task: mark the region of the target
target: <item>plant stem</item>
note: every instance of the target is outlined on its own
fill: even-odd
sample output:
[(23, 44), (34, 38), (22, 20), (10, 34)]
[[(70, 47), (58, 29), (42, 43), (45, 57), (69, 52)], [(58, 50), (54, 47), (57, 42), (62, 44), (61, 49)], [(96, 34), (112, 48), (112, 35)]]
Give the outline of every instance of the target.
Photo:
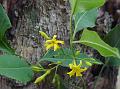
[(83, 77), (81, 77), (81, 79), (83, 83), (83, 89), (88, 89), (86, 87), (86, 83)]
[(72, 40), (73, 42), (72, 34), (73, 30), (72, 32), (72, 14), (70, 17), (70, 46), (71, 50), (73, 47)]
[(109, 61), (109, 58), (105, 63), (100, 71), (100, 72), (94, 84), (94, 88), (92, 89), (96, 89), (97, 85), (96, 85), (99, 80), (104, 68), (105, 68)]
[(71, 50), (73, 55), (73, 59), (75, 59), (74, 47), (73, 42), (73, 33), (72, 20), (73, 14), (71, 14), (70, 19), (70, 48)]
[(74, 57), (73, 45), (72, 41), (73, 43), (73, 37), (72, 39), (73, 34), (73, 30), (71, 29), (73, 29), (72, 24), (72, 19), (73, 15), (71, 13), (70, 20), (70, 49), (72, 50), (73, 56)]

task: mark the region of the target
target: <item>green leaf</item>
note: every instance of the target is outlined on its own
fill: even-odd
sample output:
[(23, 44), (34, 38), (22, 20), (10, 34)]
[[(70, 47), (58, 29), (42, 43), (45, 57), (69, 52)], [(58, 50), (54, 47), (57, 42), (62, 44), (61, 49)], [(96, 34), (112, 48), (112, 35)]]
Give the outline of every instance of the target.
[(74, 39), (75, 34), (79, 31), (85, 28), (90, 27), (94, 27), (95, 26), (95, 22), (98, 14), (98, 10), (99, 9), (95, 8), (93, 9), (92, 9), (88, 11), (80, 13), (77, 13), (74, 17), (75, 24), (75, 28), (73, 36)]
[(23, 83), (27, 82), (31, 80), (33, 76), (33, 73), (31, 67), (27, 64), (28, 63), (19, 57), (14, 55), (3, 55), (1, 56), (0, 57), (0, 74), (10, 78), (14, 79), (18, 81), (25, 82)]
[(113, 47), (117, 47), (119, 50), (120, 52), (120, 37), (119, 39), (120, 33), (120, 25), (118, 25), (114, 28), (107, 34), (105, 38), (105, 42), (112, 46)]
[(71, 7), (72, 11), (72, 14), (75, 14), (79, 12), (83, 12), (94, 8), (98, 8), (104, 4), (105, 2), (105, 0), (70, 0)]
[(56, 63), (61, 62), (62, 62), (61, 66), (68, 67), (68, 65), (72, 63), (73, 61), (73, 59), (75, 58), (78, 65), (80, 62), (80, 60), (85, 61), (87, 61), (93, 64), (101, 64), (101, 62), (92, 58), (91, 58), (84, 54), (80, 53), (78, 54), (74, 57), (73, 55), (73, 53), (70, 49), (66, 48), (65, 49), (61, 49), (56, 51), (50, 50), (46, 53), (47, 54), (43, 56), (43, 58), (39, 61), (44, 61), (44, 60)]
[[(120, 34), (120, 25), (118, 25), (110, 31), (106, 36), (105, 38), (105, 42), (112, 46), (113, 47), (115, 47), (119, 49), (120, 52), (120, 36), (119, 38)], [(119, 66), (120, 64), (120, 59), (113, 57), (109, 57), (111, 58), (107, 58), (109, 59), (109, 63), (107, 64), (114, 66)]]
[(5, 33), (7, 30), (8, 29), (11, 27), (11, 24), (9, 19), (4, 9), (0, 3), (0, 50), (11, 53), (14, 53), (14, 51), (10, 46), (10, 45), (7, 41), (6, 36), (5, 38)]
[(110, 46), (102, 40), (101, 39), (98, 34), (94, 31), (90, 31), (85, 29), (83, 32), (82, 36), (80, 40), (81, 41), (75, 41), (72, 43), (79, 43), (92, 47), (98, 51), (102, 56), (107, 57), (111, 57), (111, 56), (120, 58), (119, 52), (118, 49)]

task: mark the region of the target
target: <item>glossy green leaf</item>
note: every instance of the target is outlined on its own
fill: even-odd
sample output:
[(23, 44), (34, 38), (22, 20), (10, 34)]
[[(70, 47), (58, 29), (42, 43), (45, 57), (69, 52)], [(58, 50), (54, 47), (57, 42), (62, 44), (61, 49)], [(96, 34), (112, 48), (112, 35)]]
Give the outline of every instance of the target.
[(54, 51), (53, 50), (49, 50), (46, 54), (46, 56), (45, 54), (41, 60), (42, 62), (44, 60), (56, 63), (61, 62), (63, 63), (61, 65), (66, 67), (70, 66), (68, 65), (72, 63), (74, 58), (75, 58), (78, 65), (80, 62), (80, 60), (85, 61), (87, 61), (93, 64), (101, 64), (101, 62), (92, 58), (91, 58), (84, 54), (80, 53), (74, 57), (72, 51), (71, 50), (66, 48), (66, 49)]
[(79, 12), (83, 12), (91, 9), (100, 7), (101, 6), (105, 3), (105, 0), (70, 0), (70, 1), (72, 12), (70, 13), (75, 14)]
[[(112, 46), (113, 47), (115, 47), (119, 49), (120, 52), (120, 25), (118, 25), (110, 31), (106, 36), (105, 38), (105, 42)], [(109, 60), (109, 65), (118, 66), (120, 66), (120, 59), (113, 57), (108, 58)]]
[(92, 47), (98, 51), (102, 56), (107, 57), (111, 57), (111, 56), (120, 58), (119, 51), (118, 49), (110, 46), (102, 40), (101, 39), (98, 34), (94, 31), (90, 31), (86, 29), (83, 31), (83, 32), (82, 36), (80, 40), (81, 41), (76, 41), (73, 43), (79, 43)]
[(5, 38), (5, 33), (7, 30), (8, 29), (11, 27), (11, 24), (9, 19), (4, 9), (0, 3), (0, 50), (11, 53), (14, 53), (14, 51), (10, 46), (10, 45), (7, 41), (6, 36)]
[(27, 63), (26, 61), (17, 56), (11, 55), (4, 55), (0, 56), (0, 75), (3, 75), (7, 77), (11, 78), (24, 83), (30, 81), (32, 79), (33, 75), (32, 69), (31, 68)]
[(74, 16), (75, 26), (73, 37), (74, 39), (75, 34), (79, 31), (85, 28), (90, 27), (94, 27), (95, 26), (95, 22), (98, 15), (98, 10), (99, 9), (95, 8), (93, 9), (92, 9), (88, 11), (80, 13), (78, 13)]

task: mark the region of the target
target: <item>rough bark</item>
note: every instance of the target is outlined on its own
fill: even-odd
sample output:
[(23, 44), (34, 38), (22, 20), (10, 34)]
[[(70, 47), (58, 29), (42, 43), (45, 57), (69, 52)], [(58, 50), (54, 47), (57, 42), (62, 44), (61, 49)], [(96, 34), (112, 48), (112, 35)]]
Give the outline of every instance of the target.
[[(12, 40), (11, 44), (18, 54), (22, 56), (31, 64), (35, 64), (36, 62), (42, 55), (45, 50), (44, 51), (43, 44), (44, 42), (42, 36), (41, 38), (38, 32), (41, 30), (52, 36), (55, 34), (59, 34), (58, 37), (58, 39), (62, 39), (66, 41), (66, 43), (67, 43), (69, 39), (68, 35), (69, 29), (69, 23), (68, 25), (69, 19), (69, 7), (68, 3), (67, 3), (62, 0), (7, 0), (9, 1), (5, 0), (7, 1), (3, 1), (3, 5), (8, 12), (8, 16), (9, 16), (13, 26), (11, 30), (9, 31), (7, 35), (9, 40)], [(3, 77), (0, 82), (1, 87), (0, 89), (52, 89), (50, 83), (41, 84), (40, 86), (35, 86), (34, 83), (30, 83), (26, 85), (17, 83), (14, 81), (10, 81), (11, 83), (10, 85), (5, 77), (5, 79), (3, 82)], [(34, 43), (33, 39), (35, 39), (40, 43), (39, 46), (36, 46), (32, 43)], [(41, 29), (35, 29), (36, 25), (41, 27)], [(64, 45), (67, 46), (67, 44)], [(34, 36), (35, 38), (32, 37)], [(49, 80), (48, 82), (50, 82)]]

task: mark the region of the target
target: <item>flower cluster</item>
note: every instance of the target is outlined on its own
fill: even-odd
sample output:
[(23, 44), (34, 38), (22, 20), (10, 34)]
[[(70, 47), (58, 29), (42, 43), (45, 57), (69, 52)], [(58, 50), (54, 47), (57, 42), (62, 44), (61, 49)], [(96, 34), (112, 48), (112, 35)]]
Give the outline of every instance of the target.
[[(64, 44), (64, 41), (60, 40), (57, 40), (57, 35), (54, 35), (52, 38), (50, 37), (45, 33), (41, 31), (39, 31), (40, 35), (44, 37), (46, 40), (44, 45), (46, 49), (46, 50), (53, 49), (54, 51), (58, 51), (56, 50), (60, 49), (60, 44)], [(74, 60), (72, 64), (69, 64), (69, 68), (70, 66), (71, 71), (67, 73), (70, 77), (74, 76), (79, 77), (77, 76), (82, 76), (82, 73), (86, 71), (87, 69), (85, 66), (83, 69), (82, 64), (82, 59), (78, 65), (77, 64), (75, 60)], [(35, 80), (35, 83), (39, 83), (43, 80), (44, 80), (46, 76), (50, 74), (51, 70), (51, 69), (46, 70), (48, 71), (44, 70), (44, 68), (40, 68), (36, 66), (32, 66), (33, 71), (38, 72), (40, 72), (42, 70), (46, 71), (46, 72)], [(89, 62), (87, 61), (86, 61), (84, 62), (89, 66), (93, 65)], [(75, 57), (76, 56), (80, 55), (80, 51), (78, 51), (75, 53)], [(57, 64), (59, 65), (58, 62)], [(55, 68), (57, 68), (56, 66)]]

